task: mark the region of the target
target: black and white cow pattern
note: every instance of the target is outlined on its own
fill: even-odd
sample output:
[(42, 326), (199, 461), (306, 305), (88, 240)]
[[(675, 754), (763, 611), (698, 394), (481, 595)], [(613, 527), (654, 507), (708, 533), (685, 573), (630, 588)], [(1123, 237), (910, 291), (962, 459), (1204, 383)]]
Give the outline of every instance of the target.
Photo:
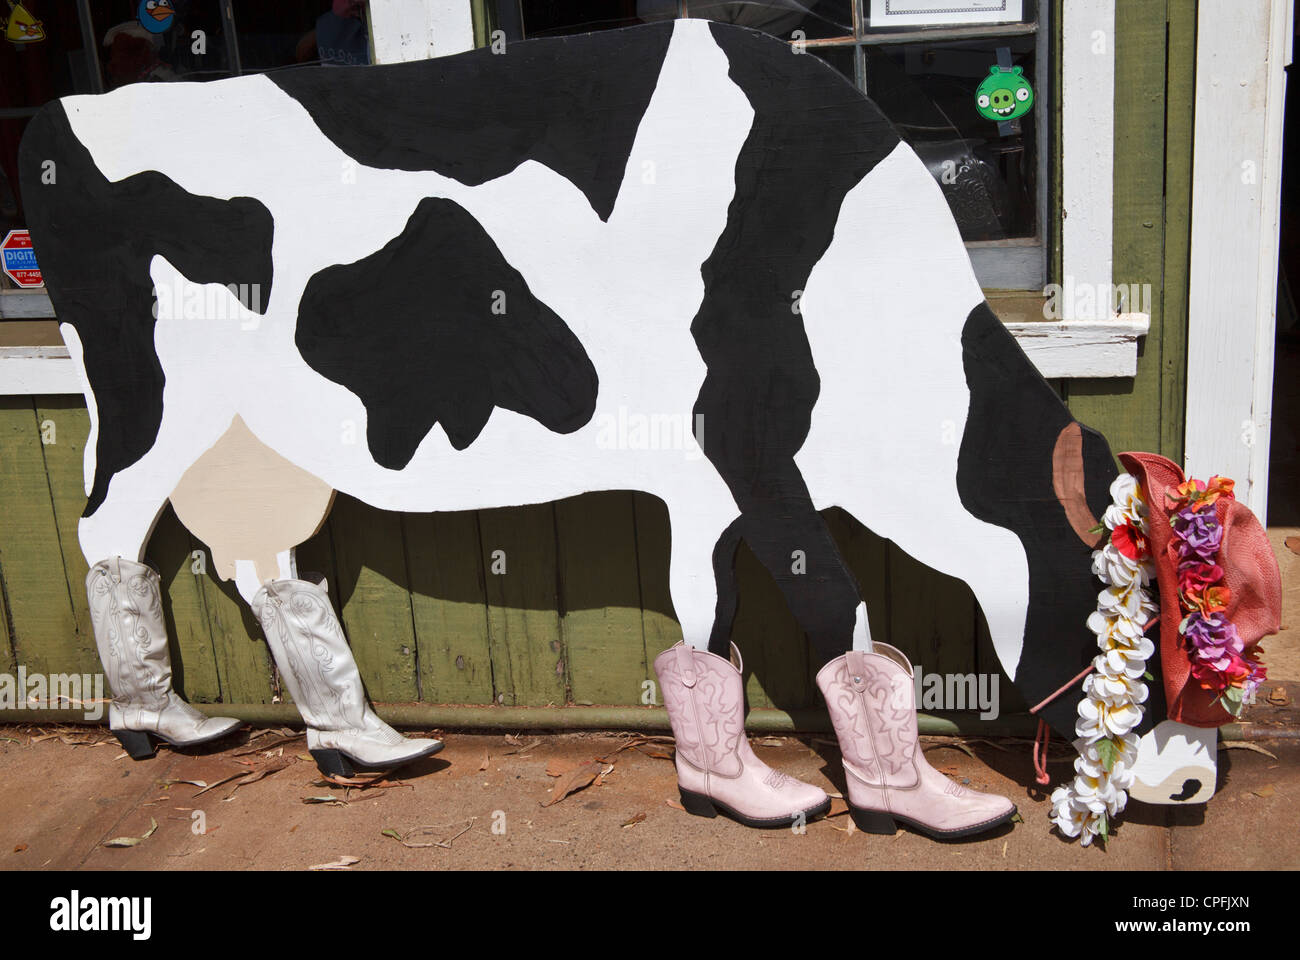
[[(814, 648), (826, 660), (869, 639), (859, 589), (816, 511), (836, 504), (928, 566), (966, 580), (980, 604), (1001, 662), (1032, 704), (1075, 675), (1096, 651), (1084, 621), (1096, 602), (1089, 555), (1052, 488), (1053, 445), (1072, 417), (986, 305), (940, 188), (876, 107), (823, 63), (773, 38), (737, 27), (685, 20), (600, 34), (538, 40), (424, 62), (351, 70), (309, 69), (202, 84), (132, 85), (99, 97), (67, 97), (31, 122), (21, 157), (32, 232), (67, 341), (84, 368), (94, 433), (86, 455), (88, 502), (79, 537), (88, 560), (141, 554), (159, 512), (184, 471), (240, 416), (262, 443), (333, 487), (386, 510), (459, 510), (542, 502), (599, 489), (641, 489), (664, 499), (672, 521), (671, 592), (686, 640), (724, 650), (737, 604), (731, 567), (742, 537), (773, 575)], [(608, 450), (596, 441), (601, 421), (622, 412), (677, 415), (697, 425), (703, 458), (665, 449)], [(1086, 502), (1097, 516), (1116, 470), (1103, 438), (1084, 428)], [(1072, 696), (1044, 711), (1058, 730), (1073, 730)], [(247, 598), (259, 584), (243, 563), (235, 580)], [(57, 162), (56, 183), (41, 184), (42, 162)]]

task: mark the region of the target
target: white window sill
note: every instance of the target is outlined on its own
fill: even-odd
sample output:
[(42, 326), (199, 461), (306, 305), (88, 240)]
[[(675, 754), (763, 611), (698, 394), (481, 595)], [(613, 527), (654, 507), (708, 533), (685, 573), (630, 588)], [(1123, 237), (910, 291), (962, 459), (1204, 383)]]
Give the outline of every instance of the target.
[[(1121, 314), (1110, 320), (1046, 320), (1033, 318), (1041, 315), (1041, 298), (1031, 296), (990, 296), (989, 303), (1045, 378), (1049, 379), (1131, 377), (1136, 374), (1138, 338), (1149, 333), (1150, 316), (1139, 313)], [(0, 395), (82, 394), (82, 386), (66, 346), (59, 345), (38, 346), (0, 346)], [(0, 294), (0, 320), (47, 319), (54, 315), (45, 291), (6, 291)]]

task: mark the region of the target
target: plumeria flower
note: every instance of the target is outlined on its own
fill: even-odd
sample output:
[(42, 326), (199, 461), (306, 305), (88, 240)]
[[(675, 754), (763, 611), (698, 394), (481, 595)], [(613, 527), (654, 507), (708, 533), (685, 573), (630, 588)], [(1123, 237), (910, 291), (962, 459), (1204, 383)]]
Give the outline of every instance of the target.
[(1125, 586), (1137, 583), (1145, 586), (1150, 580), (1148, 565), (1120, 550), (1112, 541), (1102, 549), (1094, 551), (1093, 556), (1092, 572), (1108, 585)]
[(1053, 810), (1051, 819), (1063, 835), (1071, 838), (1082, 837), (1081, 842), (1083, 846), (1088, 846), (1099, 831), (1099, 817), (1085, 805), (1075, 802), (1068, 786), (1062, 786), (1052, 793)]
[(1128, 733), (1140, 723), (1143, 711), (1136, 704), (1126, 703), (1112, 705), (1090, 698), (1086, 698), (1079, 703), (1076, 725), (1076, 734), (1090, 742)]
[(1090, 776), (1097, 777), (1108, 774), (1113, 779), (1125, 773), (1136, 764), (1139, 740), (1136, 734), (1131, 733), (1121, 737), (1109, 738), (1114, 750), (1114, 761), (1110, 771), (1106, 771), (1099, 747), (1099, 741), (1090, 743), (1082, 739), (1074, 740), (1074, 746), (1079, 755), (1075, 761), (1075, 771), (1081, 773), (1086, 773)]
[(1080, 803), (1093, 813), (1105, 813), (1111, 815), (1121, 812), (1125, 808), (1127, 796), (1125, 792), (1118, 789), (1108, 776), (1097, 778), (1090, 777), (1083, 774), (1077, 774), (1072, 784), (1072, 790), (1076, 803)]
[(1144, 610), (1144, 591), (1138, 584), (1134, 583), (1126, 586), (1115, 585), (1106, 588), (1098, 594), (1098, 610), (1105, 615), (1120, 616), (1133, 618)]
[(1122, 672), (1116, 675), (1098, 671), (1088, 676), (1090, 683), (1086, 690), (1092, 698), (1113, 709), (1144, 703), (1148, 695), (1148, 689), (1145, 683)]
[[(1147, 505), (1135, 476), (1125, 473), (1119, 475), (1112, 484), (1109, 490), (1113, 506), (1106, 511), (1109, 516), (1113, 507), (1117, 514), (1130, 521), (1137, 521), (1147, 517)], [(1107, 523), (1109, 529), (1114, 529), (1114, 525)]]
[[(1136, 680), (1142, 678), (1146, 671), (1147, 656), (1142, 656), (1142, 649), (1120, 648), (1116, 647), (1105, 651), (1094, 659), (1095, 674), (1110, 679), (1121, 679)], [(1154, 645), (1149, 641), (1153, 650)]]
[(1154, 652), (1154, 642), (1144, 634), (1143, 627), (1150, 617), (1146, 612), (1141, 613), (1139, 618), (1133, 619), (1117, 616), (1107, 616), (1095, 611), (1087, 620), (1087, 625), (1098, 637), (1098, 646), (1104, 653), (1114, 649), (1123, 651), (1126, 657), (1131, 656), (1145, 661), (1149, 659)]

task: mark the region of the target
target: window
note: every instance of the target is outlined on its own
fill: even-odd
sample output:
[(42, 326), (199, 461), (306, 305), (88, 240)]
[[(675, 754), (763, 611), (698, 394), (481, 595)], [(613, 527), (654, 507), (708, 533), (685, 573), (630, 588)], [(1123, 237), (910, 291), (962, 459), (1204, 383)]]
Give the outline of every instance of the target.
[[(756, 28), (795, 43), (829, 64), (871, 97), (927, 165), (949, 202), (982, 285), (989, 289), (1041, 290), (1047, 279), (1046, 235), (1052, 219), (1048, 204), (1050, 175), (1047, 122), (1050, 115), (1048, 30), (1044, 19), (1048, 5), (1031, 0), (1006, 4), (1009, 16), (1019, 7), (1019, 18), (1000, 23), (888, 26), (871, 22), (872, 0), (496, 0), (489, 0), (489, 15), (510, 40), (610, 29), (688, 15)], [(983, 118), (976, 108), (976, 89), (992, 68), (1019, 69), (1034, 91), (1034, 108), (1018, 119), (1000, 123)], [(948, 10), (991, 5), (956, 2), (938, 6)]]
[[(0, 38), (0, 237), (25, 225), (17, 174), (18, 146), (27, 123), (46, 102), (66, 95), (104, 92), (134, 82), (200, 81), (309, 64), (351, 65), (371, 62), (366, 0), (135, 0), (15, 0), (12, 12), (0, 5), (0, 21), (9, 18)], [(12, 284), (0, 276), (0, 289)]]

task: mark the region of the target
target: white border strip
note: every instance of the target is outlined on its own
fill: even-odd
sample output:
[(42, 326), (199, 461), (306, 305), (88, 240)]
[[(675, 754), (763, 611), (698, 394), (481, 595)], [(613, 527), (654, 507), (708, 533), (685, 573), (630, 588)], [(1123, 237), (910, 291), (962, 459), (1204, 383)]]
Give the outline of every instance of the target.
[(1114, 0), (1063, 3), (1062, 36), (1062, 279), (1071, 278), (1077, 284), (1107, 285), (1112, 282), (1115, 4)]
[(1285, 66), (1290, 60), (1291, 0), (1200, 0), (1198, 10), (1185, 451), (1186, 473), (1204, 480), (1214, 473), (1234, 478), (1239, 498), (1264, 522), (1266, 515), (1277, 278)]
[(376, 62), (382, 64), (428, 59), (463, 52), (474, 48), (472, 10), (469, 0), (371, 0), (369, 7), (371, 30)]

